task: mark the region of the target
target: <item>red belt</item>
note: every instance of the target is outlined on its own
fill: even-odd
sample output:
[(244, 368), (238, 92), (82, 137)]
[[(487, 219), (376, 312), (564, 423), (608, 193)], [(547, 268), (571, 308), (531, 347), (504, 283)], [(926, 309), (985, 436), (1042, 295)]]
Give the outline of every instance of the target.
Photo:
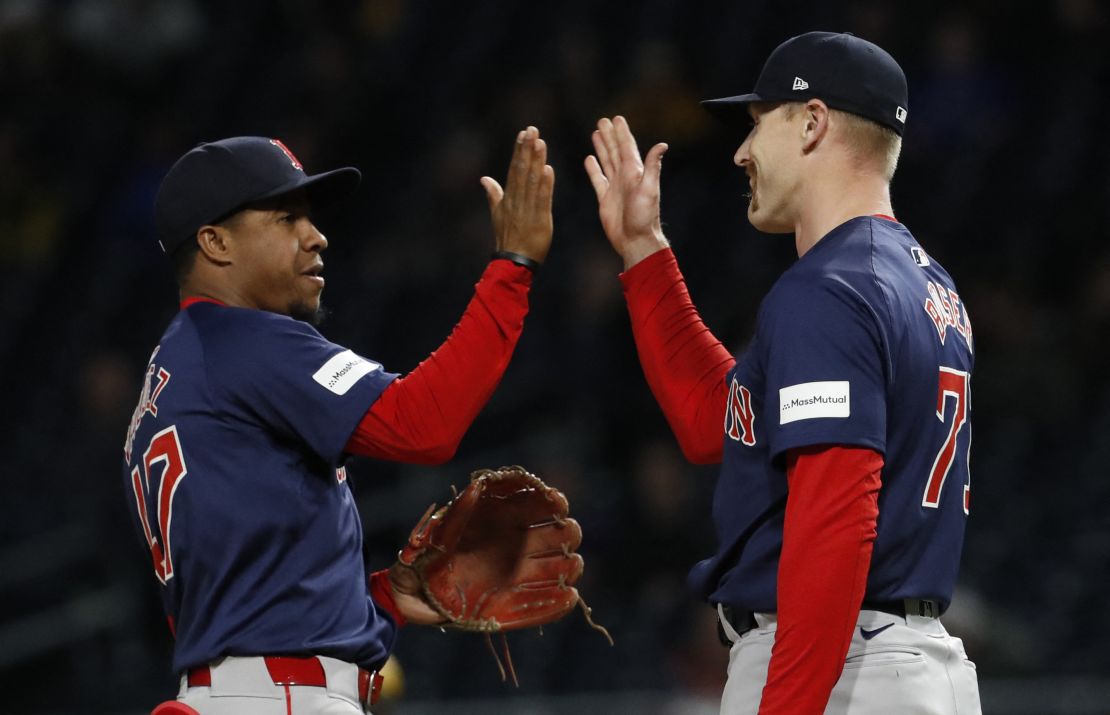
[[(316, 657), (280, 657), (271, 656), (263, 658), (273, 683), (277, 685), (326, 687), (326, 676), (322, 665)], [(358, 695), (361, 702), (372, 705), (376, 703), (380, 695), (383, 679), (380, 673), (358, 668)], [(189, 687), (211, 687), (211, 671), (207, 665), (188, 670), (187, 683)]]

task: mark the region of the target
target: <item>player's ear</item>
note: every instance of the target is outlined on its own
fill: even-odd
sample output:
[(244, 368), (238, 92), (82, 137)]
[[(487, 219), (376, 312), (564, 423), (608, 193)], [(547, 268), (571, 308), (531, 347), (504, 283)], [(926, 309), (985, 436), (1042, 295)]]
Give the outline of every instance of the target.
[(801, 136), (803, 143), (803, 153), (809, 154), (818, 146), (828, 132), (829, 108), (822, 100), (814, 98), (806, 102), (802, 108)]
[(198, 229), (196, 240), (201, 254), (209, 261), (218, 265), (226, 265), (231, 263), (231, 244), (229, 232), (225, 227), (217, 225), (205, 225)]

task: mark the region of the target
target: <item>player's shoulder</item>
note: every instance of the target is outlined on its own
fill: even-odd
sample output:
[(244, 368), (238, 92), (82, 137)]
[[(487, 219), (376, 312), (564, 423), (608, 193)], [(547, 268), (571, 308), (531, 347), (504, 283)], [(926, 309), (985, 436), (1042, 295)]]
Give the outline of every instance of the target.
[(775, 301), (805, 301), (829, 292), (836, 293), (852, 290), (854, 286), (869, 280), (871, 275), (870, 244), (870, 231), (860, 219), (853, 219), (833, 229), (783, 273), (772, 289), (768, 297)]
[(915, 242), (907, 230), (899, 224), (874, 217), (866, 216), (852, 219), (836, 227), (782, 274), (768, 295), (764, 307), (769, 311), (788, 314), (799, 312), (813, 313), (812, 306), (823, 303), (828, 311), (838, 307), (849, 312), (881, 312), (884, 301), (882, 271), (876, 258), (877, 246), (883, 246), (882, 251), (901, 250)]
[(302, 321), (283, 315), (264, 310), (236, 307), (204, 302), (195, 304), (182, 311), (180, 315), (183, 320), (191, 323), (202, 337), (209, 340), (218, 340), (249, 343), (271, 336), (294, 335), (321, 337), (314, 327)]
[(268, 311), (198, 302), (182, 311), (181, 320), (195, 331), (198, 342), (208, 361), (247, 363), (265, 362), (269, 358), (288, 355), (297, 352), (298, 346), (314, 347), (327, 342), (314, 327), (300, 320)]
[(862, 216), (850, 220), (833, 230), (795, 265), (798, 269), (796, 279), (809, 282), (823, 282), (849, 286), (866, 293), (870, 287), (888, 287), (902, 283), (919, 284), (928, 276), (943, 276), (946, 280), (952, 281), (946, 270), (918, 241), (906, 226), (890, 218), (875, 216)]
[(930, 281), (950, 289), (955, 289), (954, 280), (938, 259), (923, 246), (904, 225), (890, 221), (877, 219), (872, 221), (870, 248), (871, 258), (870, 263), (875, 282), (889, 291), (907, 290), (915, 295)]

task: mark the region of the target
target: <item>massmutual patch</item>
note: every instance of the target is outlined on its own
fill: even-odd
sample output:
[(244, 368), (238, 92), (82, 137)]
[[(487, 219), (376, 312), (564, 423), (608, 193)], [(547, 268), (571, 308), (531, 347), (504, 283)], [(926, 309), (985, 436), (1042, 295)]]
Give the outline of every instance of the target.
[(850, 416), (850, 381), (819, 381), (799, 384), (779, 389), (780, 426), (801, 420), (819, 418), (846, 418)]
[(336, 395), (345, 395), (357, 381), (366, 375), (382, 368), (381, 364), (363, 358), (350, 350), (346, 350), (335, 355), (325, 362), (312, 376), (315, 381)]

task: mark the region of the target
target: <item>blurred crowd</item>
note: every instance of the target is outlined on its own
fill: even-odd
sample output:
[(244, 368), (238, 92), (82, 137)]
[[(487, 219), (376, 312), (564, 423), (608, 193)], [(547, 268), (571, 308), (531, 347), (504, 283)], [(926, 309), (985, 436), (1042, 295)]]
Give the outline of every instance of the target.
[[(769, 50), (791, 35), (814, 29), (851, 31), (886, 47), (903, 65), (910, 83), (909, 121), (893, 195), (896, 214), (960, 284), (976, 332), (971, 514), (959, 590), (948, 620), (985, 677), (1043, 673), (1106, 674), (1110, 616), (1101, 595), (1110, 585), (1110, 375), (1105, 367), (1110, 321), (1110, 150), (1098, 128), (1110, 109), (1110, 55), (1104, 47), (1110, 11), (1100, 0), (914, 2), (791, 0), (518, 3), (393, 0), (57, 0), (0, 0), (0, 359), (3, 365), (0, 446), (0, 677), (7, 712), (138, 712), (175, 692), (168, 635), (146, 556), (129, 519), (120, 471), (121, 446), (147, 358), (178, 303), (171, 272), (153, 238), (152, 205), (161, 177), (175, 158), (198, 142), (247, 133), (282, 138), (311, 172), (354, 164), (365, 177), (355, 200), (319, 221), (328, 238), (325, 336), (405, 373), (442, 342), (461, 313), (494, 244), (479, 176), (503, 177), (516, 131), (533, 123), (548, 141), (556, 174), (554, 247), (535, 284), (524, 335), (505, 379), (449, 464), (429, 469), (359, 460), (350, 465), (373, 567), (386, 567), (419, 515), (474, 469), (520, 462), (566, 492), (585, 533), (583, 595), (617, 640), (612, 649), (578, 618), (510, 638), (524, 693), (624, 690), (719, 693), (728, 654), (716, 641), (713, 612), (685, 590), (685, 570), (714, 549), (709, 507), (716, 470), (685, 464), (640, 372), (617, 277), (621, 263), (606, 243), (582, 164), (597, 117), (624, 114), (643, 144), (670, 143), (663, 180), (663, 221), (702, 317), (728, 347), (739, 350), (750, 335), (759, 299), (794, 258), (792, 240), (756, 234), (744, 218), (746, 181), (730, 159), (743, 136), (708, 119), (697, 100), (749, 90)], [(507, 694), (481, 639), (408, 627), (397, 650), (409, 697), (446, 699)]]

